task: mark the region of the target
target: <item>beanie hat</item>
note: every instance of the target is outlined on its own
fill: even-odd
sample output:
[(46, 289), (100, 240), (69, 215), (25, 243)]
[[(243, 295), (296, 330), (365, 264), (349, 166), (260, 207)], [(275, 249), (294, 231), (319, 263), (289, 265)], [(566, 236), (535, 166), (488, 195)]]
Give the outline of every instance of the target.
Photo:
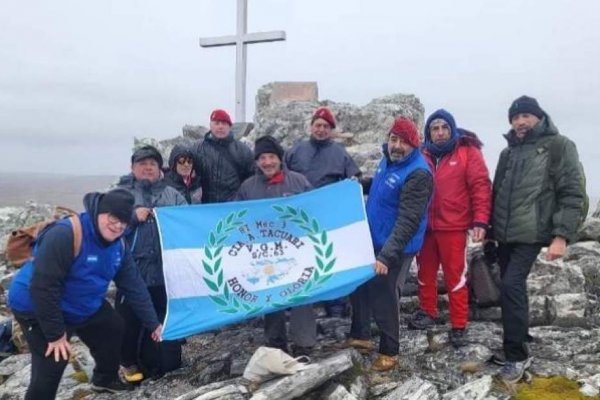
[(211, 113), (210, 117), (210, 121), (217, 121), (224, 122), (231, 126), (232, 126), (232, 121), (229, 115), (225, 110), (220, 109), (216, 109)]
[(281, 161), (283, 159), (284, 151), (282, 147), (275, 138), (269, 135), (265, 135), (255, 140), (254, 155), (256, 161), (262, 153), (269, 153), (276, 154)]
[(409, 118), (399, 117), (395, 119), (395, 120), (389, 133), (398, 136), (411, 146), (415, 148), (419, 148), (420, 140), (417, 128), (413, 122)]
[(134, 196), (128, 191), (124, 189), (115, 189), (113, 190), (101, 195), (98, 205), (97, 214), (108, 213), (115, 217), (124, 223), (129, 224), (132, 218), (134, 206)]
[(132, 164), (149, 158), (154, 159), (158, 164), (161, 169), (163, 165), (163, 160), (162, 156), (158, 150), (155, 147), (148, 145), (136, 149), (131, 157), (131, 162)]
[(314, 121), (318, 119), (322, 119), (328, 122), (332, 129), (336, 127), (336, 120), (332, 112), (326, 107), (319, 107), (315, 112), (312, 117), (311, 121), (311, 125)]
[(540, 119), (542, 119), (544, 115), (544, 111), (540, 107), (536, 99), (531, 97), (526, 96), (522, 96), (513, 101), (510, 107), (508, 112), (509, 122), (512, 122), (512, 118), (516, 115), (522, 113), (526, 113), (534, 115)]

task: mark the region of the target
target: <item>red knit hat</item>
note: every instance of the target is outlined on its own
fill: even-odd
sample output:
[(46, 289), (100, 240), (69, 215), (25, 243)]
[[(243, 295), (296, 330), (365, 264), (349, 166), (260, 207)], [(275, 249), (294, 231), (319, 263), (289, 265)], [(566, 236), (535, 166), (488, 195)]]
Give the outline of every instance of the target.
[(402, 117), (395, 118), (395, 120), (389, 133), (400, 137), (407, 143), (413, 147), (418, 148), (420, 144), (420, 140), (417, 128), (416, 126), (410, 119)]
[(322, 119), (328, 122), (332, 129), (336, 127), (336, 121), (334, 116), (332, 112), (326, 107), (319, 107), (315, 112), (312, 117), (311, 124), (317, 119)]
[(210, 121), (217, 121), (224, 122), (231, 126), (232, 122), (230, 117), (228, 113), (224, 110), (220, 109), (216, 109), (211, 113), (210, 117)]

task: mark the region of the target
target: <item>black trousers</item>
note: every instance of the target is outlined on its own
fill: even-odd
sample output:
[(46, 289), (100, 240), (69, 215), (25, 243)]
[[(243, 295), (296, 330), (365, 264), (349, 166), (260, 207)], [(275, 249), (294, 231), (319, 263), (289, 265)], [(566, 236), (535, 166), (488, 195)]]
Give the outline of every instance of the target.
[(356, 289), (350, 296), (352, 307), (352, 319), (350, 337), (356, 339), (367, 340), (371, 338), (370, 322), (373, 316), (380, 331), (379, 353), (391, 356), (399, 355), (399, 319), (398, 286), (403, 286), (415, 254), (404, 255), (398, 265), (388, 266), (388, 275), (378, 275)]
[(526, 280), (535, 261), (542, 247), (540, 244), (499, 243), (498, 250), (498, 260), (501, 270), (501, 299), (502, 319), (504, 336), (503, 345), (506, 361), (523, 361), (528, 357), (527, 342), (529, 322), (529, 309)]
[[(123, 321), (110, 305), (105, 300), (99, 311), (83, 323), (79, 325), (67, 327), (67, 335), (77, 334), (83, 343), (87, 345), (96, 364), (93, 373), (92, 382), (101, 385), (110, 383), (118, 379), (119, 355), (123, 331)], [(63, 360), (56, 362), (52, 353), (49, 357), (44, 357), (48, 344), (37, 321), (38, 320), (16, 316), (32, 354), (31, 377), (25, 400), (50, 400), (54, 399), (67, 362)]]
[[(154, 342), (150, 336), (151, 332), (144, 328), (134, 311), (126, 302), (122, 294), (117, 292), (115, 308), (125, 322), (125, 330), (121, 350), (121, 364), (127, 367), (137, 364), (147, 376), (158, 376), (180, 367), (181, 363), (181, 341), (177, 340), (171, 341)], [(148, 288), (154, 308), (160, 321), (164, 320), (166, 313), (167, 299), (165, 286), (153, 286)]]

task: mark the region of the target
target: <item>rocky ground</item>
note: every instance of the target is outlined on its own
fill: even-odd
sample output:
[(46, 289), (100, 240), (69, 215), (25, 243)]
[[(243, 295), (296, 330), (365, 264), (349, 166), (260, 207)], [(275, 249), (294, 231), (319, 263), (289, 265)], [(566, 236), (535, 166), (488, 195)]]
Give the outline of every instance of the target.
[[(278, 378), (262, 385), (251, 384), (240, 377), (253, 352), (263, 344), (262, 321), (257, 319), (216, 331), (190, 337), (184, 347), (184, 367), (159, 379), (146, 381), (133, 392), (121, 395), (92, 394), (86, 381), (93, 368), (93, 361), (84, 345), (75, 343), (76, 356), (65, 373), (58, 399), (256, 399), (454, 399), (509, 399), (512, 388), (498, 386), (492, 378), (499, 368), (488, 361), (492, 353), (501, 349), (501, 327), (498, 322), (501, 311), (497, 308), (478, 308), (474, 306), (471, 313), (472, 320), (467, 335), (468, 345), (458, 350), (449, 346), (444, 314), (435, 329), (429, 332), (407, 330), (405, 322), (401, 325), (400, 368), (389, 373), (372, 373), (369, 368), (376, 354), (363, 355), (343, 347), (350, 324), (349, 318), (326, 318), (318, 307), (319, 345), (311, 355), (313, 367), (289, 377)], [(531, 305), (532, 336), (531, 351), (535, 358), (531, 370), (535, 376), (548, 377), (557, 375), (588, 382), (587, 389), (592, 394), (600, 385), (600, 331), (598, 298), (600, 291), (600, 218), (589, 218), (581, 238), (588, 239), (570, 246), (565, 260), (549, 263), (540, 257), (533, 268), (528, 282)], [(0, 399), (21, 399), (29, 381), (30, 358), (28, 354), (17, 354), (4, 359), (0, 364)], [(0, 208), (0, 234), (4, 235), (16, 226), (26, 225), (50, 215), (52, 207), (31, 204), (27, 207)], [(403, 290), (401, 305), (402, 321), (417, 308), (414, 271)], [(5, 290), (14, 271), (0, 255), (0, 281)], [(441, 294), (440, 302), (445, 313), (446, 296)], [(6, 308), (2, 306), (2, 315), (9, 318)], [(375, 339), (378, 332), (373, 325)], [(4, 304), (4, 294), (0, 301)]]
[[(363, 355), (343, 347), (351, 320), (344, 318), (326, 318), (318, 307), (319, 346), (311, 353), (312, 367), (291, 376), (277, 378), (261, 385), (245, 381), (241, 376), (253, 352), (263, 344), (262, 320), (258, 319), (188, 338), (183, 350), (184, 364), (182, 368), (159, 379), (145, 381), (133, 392), (120, 395), (97, 395), (92, 393), (86, 380), (91, 374), (94, 363), (84, 345), (75, 342), (75, 356), (64, 375), (58, 395), (58, 399), (199, 399), (321, 399), (338, 400), (371, 399), (509, 399), (517, 388), (500, 385), (492, 378), (499, 368), (488, 361), (493, 352), (501, 349), (500, 309), (472, 307), (466, 347), (456, 350), (448, 345), (446, 320), (447, 298), (440, 278), (442, 316), (436, 328), (429, 332), (407, 330), (405, 320), (417, 307), (415, 269), (401, 292), (400, 368), (387, 373), (374, 373), (369, 370), (375, 354)], [(600, 208), (588, 219), (577, 243), (569, 246), (567, 256), (562, 260), (547, 263), (541, 256), (533, 267), (528, 282), (532, 342), (530, 346), (534, 361), (530, 371), (537, 377), (561, 376), (580, 382), (582, 393), (597, 396), (600, 389)], [(255, 137), (268, 133), (282, 139), (286, 147), (307, 135), (311, 112), (319, 104), (329, 105), (338, 117), (338, 140), (345, 144), (364, 172), (370, 174), (379, 156), (379, 146), (395, 115), (406, 115), (423, 124), (423, 107), (415, 96), (396, 95), (375, 99), (364, 107), (328, 102), (271, 103), (271, 86), (267, 85), (258, 92), (255, 128), (242, 124), (234, 127), (250, 145)], [(0, 364), (0, 400), (22, 398), (29, 379), (30, 359), (29, 354), (16, 354), (4, 359)], [(51, 206), (31, 204), (26, 207), (0, 208), (0, 237), (5, 237), (11, 230), (50, 217), (52, 210)], [(202, 127), (186, 126), (182, 137), (162, 142), (146, 139), (137, 142), (155, 144), (166, 157), (175, 143), (189, 143), (202, 137), (206, 129)], [(0, 315), (11, 317), (5, 306), (5, 292), (15, 271), (3, 258), (4, 238), (0, 244)], [(470, 254), (481, 251), (471, 247)]]

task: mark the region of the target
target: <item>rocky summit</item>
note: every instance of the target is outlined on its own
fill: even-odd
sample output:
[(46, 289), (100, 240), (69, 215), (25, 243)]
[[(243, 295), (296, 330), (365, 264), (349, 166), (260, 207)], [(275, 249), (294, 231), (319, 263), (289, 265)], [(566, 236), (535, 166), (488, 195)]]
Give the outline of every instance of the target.
[[(402, 289), (399, 367), (387, 373), (373, 372), (370, 368), (376, 353), (361, 354), (344, 346), (350, 329), (350, 318), (327, 318), (320, 306), (314, 306), (318, 316), (318, 347), (310, 353), (310, 367), (289, 376), (279, 376), (261, 384), (245, 380), (242, 375), (254, 351), (264, 344), (262, 319), (258, 318), (188, 338), (183, 348), (183, 368), (161, 377), (144, 381), (135, 391), (117, 395), (93, 394), (88, 383), (94, 364), (87, 348), (74, 338), (74, 353), (59, 388), (58, 399), (168, 399), (189, 400), (230, 399), (313, 399), (344, 400), (367, 399), (443, 400), (456, 399), (510, 399), (521, 387), (505, 387), (493, 378), (500, 368), (488, 360), (503, 347), (499, 307), (482, 307), (472, 304), (465, 346), (457, 350), (448, 344), (447, 301), (442, 279), (439, 275), (441, 316), (430, 332), (409, 330), (405, 321), (418, 307), (415, 265)], [(580, 233), (580, 241), (570, 245), (565, 259), (551, 262), (545, 261), (543, 251), (534, 265), (528, 279), (530, 302), (531, 339), (529, 346), (534, 359), (530, 372), (534, 378), (560, 376), (579, 383), (581, 397), (598, 398), (600, 390), (600, 206), (586, 221)], [(338, 119), (337, 140), (344, 143), (367, 175), (371, 174), (376, 161), (380, 157), (379, 148), (395, 115), (410, 116), (422, 126), (423, 108), (417, 97), (399, 94), (376, 99), (362, 107), (313, 99), (288, 101), (272, 94), (275, 86), (271, 84), (260, 89), (257, 98), (257, 109), (254, 125), (238, 124), (235, 128), (248, 144), (262, 134), (271, 134), (281, 139), (285, 148), (307, 135), (312, 111), (320, 104), (332, 108)], [(53, 210), (51, 205), (29, 204), (25, 206), (0, 209), (0, 313), (4, 319), (11, 319), (5, 304), (5, 291), (16, 270), (3, 258), (6, 236), (12, 229), (51, 217)], [(2, 354), (0, 366), (0, 399), (22, 399), (29, 380), (30, 355)], [(207, 128), (187, 125), (181, 137), (162, 142), (140, 138), (137, 143), (151, 143), (158, 146), (166, 158), (174, 143), (191, 143), (202, 138)], [(481, 247), (473, 246), (468, 250), (470, 259), (481, 253)], [(378, 332), (373, 324), (373, 337), (376, 345)]]

